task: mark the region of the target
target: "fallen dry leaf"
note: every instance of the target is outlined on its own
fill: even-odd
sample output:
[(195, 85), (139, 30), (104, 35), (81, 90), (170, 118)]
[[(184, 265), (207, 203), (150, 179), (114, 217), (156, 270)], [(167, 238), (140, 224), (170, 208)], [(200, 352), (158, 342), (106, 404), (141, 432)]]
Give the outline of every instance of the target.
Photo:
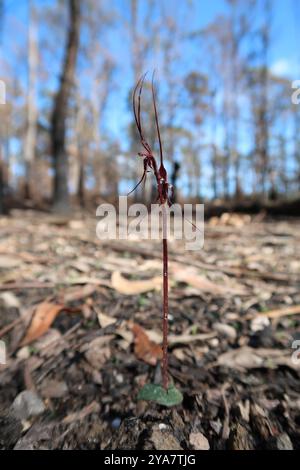
[(21, 347), (27, 345), (41, 336), (46, 333), (58, 314), (65, 309), (65, 306), (60, 304), (55, 304), (48, 302), (41, 302), (37, 307), (33, 315), (33, 317), (25, 336), (20, 345)]
[(122, 349), (127, 350), (134, 340), (134, 336), (132, 330), (132, 326), (131, 322), (125, 321), (123, 321), (117, 329), (116, 328), (115, 334), (121, 338), (118, 342), (119, 345)]
[(151, 365), (157, 365), (158, 360), (162, 359), (162, 349), (160, 345), (150, 340), (145, 330), (141, 326), (137, 324), (132, 324), (132, 331), (134, 335), (134, 340), (135, 344), (134, 348), (134, 352), (137, 358), (142, 360), (147, 363)]
[(75, 288), (65, 294), (63, 298), (65, 303), (68, 303), (81, 300), (93, 294), (97, 289), (97, 285), (93, 284), (87, 284), (82, 287)]
[(6, 255), (0, 254), (0, 269), (10, 269), (18, 267), (21, 263), (19, 258), (15, 256), (10, 255)]
[(266, 312), (261, 312), (256, 315), (255, 314), (253, 315), (257, 318), (265, 318), (274, 319), (279, 318), (284, 316), (295, 315), (300, 314), (300, 305), (295, 305), (297, 306), (290, 306), (280, 309), (271, 310)]
[(225, 212), (219, 217), (212, 217), (209, 221), (209, 226), (215, 227), (216, 226), (230, 226), (238, 228), (242, 227), (247, 224), (251, 223), (251, 216), (246, 214), (231, 213), (227, 213)]
[(195, 341), (203, 341), (205, 340), (214, 338), (216, 335), (216, 333), (202, 333), (198, 334), (191, 334), (173, 335), (169, 335), (168, 340), (168, 342), (169, 346), (173, 346), (177, 344), (188, 344)]
[[(182, 344), (189, 344), (196, 341), (202, 341), (206, 340), (211, 339), (217, 336), (217, 333), (213, 332), (209, 333), (205, 333), (193, 334), (184, 333), (180, 335), (168, 335), (168, 343), (169, 347), (171, 347)], [(124, 324), (123, 327), (116, 330), (116, 333), (122, 336), (130, 344), (134, 339), (132, 335), (131, 331), (134, 333), (134, 326), (135, 324), (130, 321)], [(143, 332), (147, 337), (150, 342), (156, 344), (162, 344), (163, 337), (162, 333), (154, 330), (147, 330), (143, 329)], [(124, 330), (126, 325), (132, 329), (130, 330)], [(126, 335), (124, 334), (126, 331)]]
[(122, 276), (118, 270), (112, 273), (111, 281), (112, 287), (120, 293), (126, 295), (132, 295), (139, 294), (151, 291), (156, 289), (160, 289), (162, 285), (162, 277), (158, 276), (147, 280), (128, 280)]
[(227, 351), (219, 356), (217, 361), (218, 365), (220, 365), (235, 369), (243, 370), (244, 369), (249, 369), (263, 366), (264, 359), (259, 355), (258, 350), (253, 349), (247, 346), (245, 346), (240, 348)]
[(239, 286), (235, 287), (224, 285), (219, 285), (209, 280), (205, 277), (198, 274), (197, 270), (191, 267), (186, 268), (182, 268), (177, 266), (173, 266), (172, 272), (174, 280), (188, 284), (201, 291), (217, 295), (225, 296), (234, 294), (238, 295), (242, 295), (246, 292), (243, 286)]
[(77, 258), (76, 260), (71, 262), (69, 266), (72, 268), (73, 268), (80, 272), (85, 273), (89, 273), (90, 269), (90, 267), (88, 263), (83, 259), (83, 261), (81, 258)]
[(50, 356), (55, 353), (57, 356), (61, 352), (67, 347), (68, 343), (64, 338), (60, 331), (54, 328), (49, 328), (48, 331), (35, 341), (35, 349), (39, 352), (39, 356)]
[(98, 337), (94, 339), (89, 343), (85, 352), (85, 356), (90, 365), (97, 370), (101, 369), (104, 363), (110, 358), (111, 354), (111, 350), (109, 346), (109, 342), (115, 337), (112, 335), (106, 335), (104, 336)]
[(99, 323), (101, 327), (101, 328), (105, 328), (110, 325), (114, 324), (117, 320), (95, 309)]
[(67, 394), (68, 392), (68, 387), (65, 381), (60, 381), (53, 379), (46, 379), (42, 384), (40, 392), (42, 397), (45, 398), (61, 398)]
[(218, 357), (217, 364), (241, 371), (249, 369), (264, 367), (265, 368), (274, 369), (279, 366), (286, 366), (296, 370), (300, 370), (300, 365), (292, 361), (291, 353), (283, 350), (275, 349), (268, 349), (264, 348), (256, 349), (246, 346), (225, 352)]

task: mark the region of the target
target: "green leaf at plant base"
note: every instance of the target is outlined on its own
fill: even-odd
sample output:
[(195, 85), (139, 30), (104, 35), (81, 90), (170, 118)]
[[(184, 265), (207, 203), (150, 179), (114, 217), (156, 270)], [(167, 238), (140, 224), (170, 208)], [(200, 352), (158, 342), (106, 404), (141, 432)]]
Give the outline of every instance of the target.
[(146, 384), (140, 391), (138, 394), (137, 399), (140, 400), (152, 401), (164, 406), (169, 407), (175, 406), (181, 403), (183, 399), (183, 397), (180, 391), (176, 389), (174, 385), (170, 385), (166, 391), (162, 386), (154, 384)]

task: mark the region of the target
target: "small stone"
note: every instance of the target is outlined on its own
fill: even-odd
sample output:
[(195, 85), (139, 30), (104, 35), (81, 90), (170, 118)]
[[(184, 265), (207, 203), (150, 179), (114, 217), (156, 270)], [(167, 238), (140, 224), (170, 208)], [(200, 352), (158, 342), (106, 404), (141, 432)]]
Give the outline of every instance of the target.
[(200, 432), (192, 432), (189, 437), (190, 444), (192, 445), (195, 450), (209, 450), (210, 448), (209, 442), (208, 441), (206, 437)]
[(41, 390), (41, 395), (46, 398), (60, 398), (64, 396), (68, 391), (68, 389), (67, 384), (63, 381), (52, 380), (48, 380), (43, 383)]
[(220, 434), (222, 428), (222, 424), (219, 418), (218, 420), (214, 421), (210, 421), (210, 424), (215, 433), (218, 435)]
[(14, 308), (19, 309), (20, 307), (20, 302), (19, 300), (13, 293), (9, 292), (4, 292), (0, 294), (0, 300), (3, 301), (4, 304), (6, 308)]
[(43, 402), (36, 393), (31, 391), (27, 390), (20, 393), (15, 399), (11, 406), (11, 411), (14, 417), (23, 420), (27, 420), (29, 417), (41, 415), (45, 410), (45, 407)]
[(210, 340), (209, 343), (213, 348), (218, 346), (219, 345), (219, 341), (218, 338), (214, 338)]
[(159, 425), (154, 425), (153, 428), (151, 437), (151, 441), (152, 441), (156, 450), (182, 450), (182, 448), (179, 443), (178, 441), (168, 428), (163, 430), (159, 429)]
[(287, 433), (282, 433), (282, 434), (278, 436), (276, 441), (278, 450), (293, 450), (293, 445)]
[(235, 329), (231, 326), (227, 324), (219, 323), (214, 323), (213, 328), (216, 331), (222, 335), (227, 337), (232, 340), (235, 340), (237, 335), (237, 333)]
[(265, 316), (260, 316), (262, 315), (255, 317), (251, 322), (251, 331), (256, 332), (261, 331), (268, 327), (270, 324), (270, 320)]
[(116, 374), (116, 381), (120, 384), (122, 384), (124, 382), (124, 378), (122, 374)]
[(113, 419), (112, 423), (112, 427), (115, 429), (118, 429), (119, 428), (121, 423), (121, 419), (118, 417), (114, 419)]
[(102, 385), (103, 383), (103, 381), (101, 373), (95, 369), (92, 372), (92, 376), (94, 383), (98, 385)]
[(250, 402), (251, 401), (247, 400), (244, 402), (239, 401), (237, 405), (239, 408), (241, 416), (247, 423), (249, 422), (250, 412)]
[(29, 358), (30, 356), (30, 350), (29, 346), (25, 346), (21, 348), (20, 348), (17, 354), (18, 359), (20, 359), (24, 360)]
[(160, 423), (159, 425), (159, 429), (162, 430), (163, 430), (167, 429), (167, 425), (163, 423)]

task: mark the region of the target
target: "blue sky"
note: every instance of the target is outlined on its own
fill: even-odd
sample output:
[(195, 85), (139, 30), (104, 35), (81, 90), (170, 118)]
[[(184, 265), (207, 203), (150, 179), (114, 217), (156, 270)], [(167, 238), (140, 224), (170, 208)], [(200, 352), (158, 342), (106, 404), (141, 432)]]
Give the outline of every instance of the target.
[[(300, 31), (299, 27), (300, 13), (300, 0), (272, 0), (274, 16), (272, 49), (270, 55), (270, 66), (273, 71), (294, 79), (300, 78)], [(23, 45), (26, 40), (26, 31), (28, 7), (28, 0), (4, 0), (5, 14), (4, 28), (2, 28), (1, 47), (1, 57), (11, 58), (12, 52), (16, 50), (18, 44)], [(187, 18), (188, 24), (181, 24), (182, 30), (191, 31), (203, 28), (218, 15), (226, 12), (227, 7), (225, 0), (188, 0), (181, 2), (177, 0), (163, 0), (166, 11), (180, 18), (180, 4), (193, 5)], [(112, 30), (108, 37), (110, 51), (116, 56), (120, 55), (120, 50), (127, 47), (127, 33), (121, 26)], [(132, 85), (130, 73), (130, 64), (124, 55), (124, 63), (119, 62), (118, 79), (121, 92), (125, 93), (126, 89)], [(106, 0), (103, 4), (112, 5), (112, 9), (125, 18), (129, 20), (129, 0)], [(186, 52), (187, 57), (182, 59), (182, 66), (191, 64), (195, 56), (195, 51), (192, 45)], [(39, 7), (55, 5), (57, 0), (32, 0)], [(141, 18), (143, 15), (143, 10), (147, 0), (141, 0), (140, 5)], [(157, 64), (153, 61), (152, 66), (157, 68)], [(60, 44), (57, 51), (60, 57)], [(20, 68), (24, 68), (25, 64), (20, 64)]]
[[(128, 94), (132, 87), (132, 69), (130, 61), (130, 49), (127, 31), (123, 22), (129, 19), (130, 11), (130, 0), (104, 0), (105, 10), (112, 10), (116, 19), (116, 27), (110, 28), (109, 32), (104, 36), (103, 44), (115, 60), (117, 66), (114, 77), (115, 91), (110, 96), (105, 117), (105, 127), (112, 137), (120, 137), (126, 148), (128, 123), (132, 120), (131, 111), (128, 107), (127, 100)], [(284, 76), (292, 80), (300, 79), (300, 34), (298, 25), (300, 17), (300, 0), (273, 0), (273, 15), (272, 46), (269, 59), (269, 65), (272, 71), (276, 74)], [(5, 10), (4, 23), (1, 39), (0, 66), (5, 61), (13, 65), (19, 76), (26, 78), (26, 61), (22, 51), (26, 51), (28, 10), (28, 0), (4, 0)], [(172, 0), (161, 0), (167, 14), (171, 14), (180, 25), (182, 34), (202, 29), (219, 15), (227, 12), (226, 0), (188, 0), (184, 1)], [(179, 73), (183, 74), (194, 68), (204, 59), (200, 57), (197, 44), (186, 40), (183, 44), (183, 52), (179, 62)], [(55, 90), (64, 43), (58, 40), (56, 57), (48, 65), (47, 87)], [(151, 69), (156, 68), (159, 81), (159, 69), (162, 64), (157, 63), (157, 59), (154, 55), (147, 60), (147, 68)], [(56, 4), (56, 0), (31, 0), (40, 8), (46, 8)], [(143, 21), (147, 10), (147, 0), (140, 0), (140, 20)], [(41, 36), (45, 33), (42, 23), (39, 32)], [(155, 9), (152, 14), (157, 15)]]

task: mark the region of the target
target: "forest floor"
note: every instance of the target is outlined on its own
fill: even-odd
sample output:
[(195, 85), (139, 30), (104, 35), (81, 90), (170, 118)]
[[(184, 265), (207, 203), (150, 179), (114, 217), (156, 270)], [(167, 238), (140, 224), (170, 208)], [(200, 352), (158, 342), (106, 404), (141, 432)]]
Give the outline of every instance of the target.
[(198, 252), (184, 250), (183, 242), (170, 240), (170, 377), (185, 396), (182, 405), (169, 409), (135, 399), (139, 390), (146, 382), (160, 383), (161, 299), (161, 250), (159, 241), (98, 241), (95, 232), (96, 220), (92, 217), (65, 219), (31, 211), (14, 211), (11, 216), (0, 218), (0, 337), (3, 356), (6, 345), (6, 364), (0, 365), (0, 448), (13, 449), (215, 449), (300, 449), (300, 363), (292, 343), (300, 337), (300, 220), (266, 220), (261, 216), (224, 215), (206, 224), (204, 249)]

